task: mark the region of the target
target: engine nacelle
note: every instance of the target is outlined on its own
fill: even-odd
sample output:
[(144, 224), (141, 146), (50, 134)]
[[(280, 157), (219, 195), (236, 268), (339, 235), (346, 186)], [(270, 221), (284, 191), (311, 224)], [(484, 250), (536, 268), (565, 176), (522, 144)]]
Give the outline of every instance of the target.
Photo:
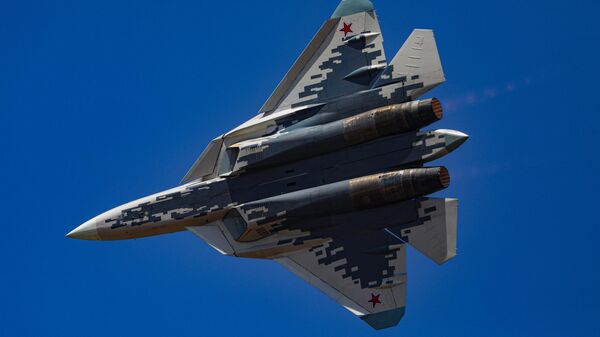
[(365, 112), (352, 117), (322, 125), (314, 126), (288, 132), (283, 132), (267, 137), (245, 141), (230, 146), (228, 150), (228, 156), (231, 160), (231, 172), (261, 168), (296, 161), (325, 153), (339, 150), (351, 146), (371, 141), (375, 139), (420, 129), (441, 119), (443, 114), (440, 101), (435, 98), (382, 107)]
[(344, 132), (344, 139), (351, 144), (355, 144), (364, 142), (378, 138), (420, 129), (433, 123), (440, 120), (443, 116), (443, 110), (440, 101), (435, 98), (425, 100), (415, 101), (382, 107), (342, 120)]
[(353, 208), (360, 209), (375, 207), (383, 205), (407, 200), (431, 194), (446, 188), (450, 185), (450, 176), (448, 170), (444, 167), (438, 167), (434, 168), (416, 168), (369, 176), (350, 180), (349, 185), (350, 196), (352, 201)]
[(235, 240), (242, 242), (250, 242), (259, 240), (287, 228), (287, 224), (291, 225), (299, 221), (303, 223), (310, 223), (310, 219), (352, 212), (357, 210), (373, 208), (425, 196), (449, 187), (450, 177), (445, 167), (434, 168), (418, 168), (389, 172), (352, 179), (251, 202), (240, 206), (230, 212), (223, 220), (225, 225)]

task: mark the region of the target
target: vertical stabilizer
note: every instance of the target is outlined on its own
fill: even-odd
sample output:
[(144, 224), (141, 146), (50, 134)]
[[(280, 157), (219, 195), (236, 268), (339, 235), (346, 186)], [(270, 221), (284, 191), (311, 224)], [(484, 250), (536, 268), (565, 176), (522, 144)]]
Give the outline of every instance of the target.
[(443, 264), (456, 256), (457, 238), (457, 223), (458, 203), (458, 199), (448, 199), (426, 198), (419, 205), (417, 225), (406, 228), (389, 228), (389, 230), (423, 254), (438, 264)]
[(389, 65), (384, 70), (377, 81), (375, 82), (374, 87), (379, 87), (391, 84), (402, 83), (408, 88), (408, 94), (414, 100), (445, 81), (445, 76), (442, 67), (434, 35), (432, 30), (415, 29), (411, 34)]

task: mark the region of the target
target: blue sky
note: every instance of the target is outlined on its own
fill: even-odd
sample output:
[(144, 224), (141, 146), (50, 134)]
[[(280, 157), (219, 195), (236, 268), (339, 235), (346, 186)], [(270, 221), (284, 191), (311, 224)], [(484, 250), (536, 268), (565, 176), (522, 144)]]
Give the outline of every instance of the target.
[(413, 28), (434, 28), (448, 81), (431, 93), (446, 103), (446, 118), (434, 128), (453, 128), (469, 133), (472, 138), (461, 150), (439, 161), (453, 173), (453, 186), (440, 195), (460, 198), (459, 257), (440, 268), (413, 250), (409, 255), (408, 312), (398, 328), (376, 333), (338, 305), (273, 262), (225, 258), (188, 233), (124, 242), (95, 243), (64, 239), (69, 230), (97, 214), (125, 202), (176, 185), (209, 140), (253, 116), (315, 32), (336, 7), (337, 0), (267, 1), (21, 1), (0, 3), (0, 167), (2, 215), (0, 298), (0, 336), (533, 336), (599, 336), (600, 297), (598, 191), (599, 152), (595, 143), (600, 132), (598, 103), (599, 5), (592, 1), (375, 1), (390, 59)]

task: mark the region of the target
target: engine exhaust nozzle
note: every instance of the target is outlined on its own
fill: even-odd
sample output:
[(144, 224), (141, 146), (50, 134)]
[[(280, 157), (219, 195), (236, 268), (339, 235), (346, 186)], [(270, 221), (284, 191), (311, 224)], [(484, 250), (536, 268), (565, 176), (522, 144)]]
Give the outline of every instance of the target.
[(350, 181), (350, 193), (353, 205), (358, 208), (367, 208), (411, 199), (431, 194), (449, 187), (450, 183), (450, 176), (448, 170), (444, 167), (436, 167), (434, 168), (415, 168), (358, 178)]
[(443, 116), (443, 110), (440, 101), (435, 98), (424, 100), (414, 101), (377, 108), (343, 120), (344, 132), (344, 136), (347, 141), (351, 143), (359, 143), (382, 137), (406, 132), (422, 128), (440, 120)]

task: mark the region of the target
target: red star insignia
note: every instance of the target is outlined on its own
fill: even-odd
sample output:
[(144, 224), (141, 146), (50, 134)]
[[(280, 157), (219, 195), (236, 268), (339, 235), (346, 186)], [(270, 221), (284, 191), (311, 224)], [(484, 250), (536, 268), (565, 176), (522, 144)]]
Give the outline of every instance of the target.
[(343, 28), (339, 31), (344, 33), (344, 37), (346, 37), (348, 33), (353, 33), (352, 28), (351, 30), (352, 23), (348, 24), (347, 25), (344, 21), (343, 26)]
[(371, 294), (371, 300), (367, 301), (371, 303), (372, 303), (374, 309), (377, 304), (382, 304), (382, 303), (379, 298), (380, 296), (380, 294), (377, 295)]

